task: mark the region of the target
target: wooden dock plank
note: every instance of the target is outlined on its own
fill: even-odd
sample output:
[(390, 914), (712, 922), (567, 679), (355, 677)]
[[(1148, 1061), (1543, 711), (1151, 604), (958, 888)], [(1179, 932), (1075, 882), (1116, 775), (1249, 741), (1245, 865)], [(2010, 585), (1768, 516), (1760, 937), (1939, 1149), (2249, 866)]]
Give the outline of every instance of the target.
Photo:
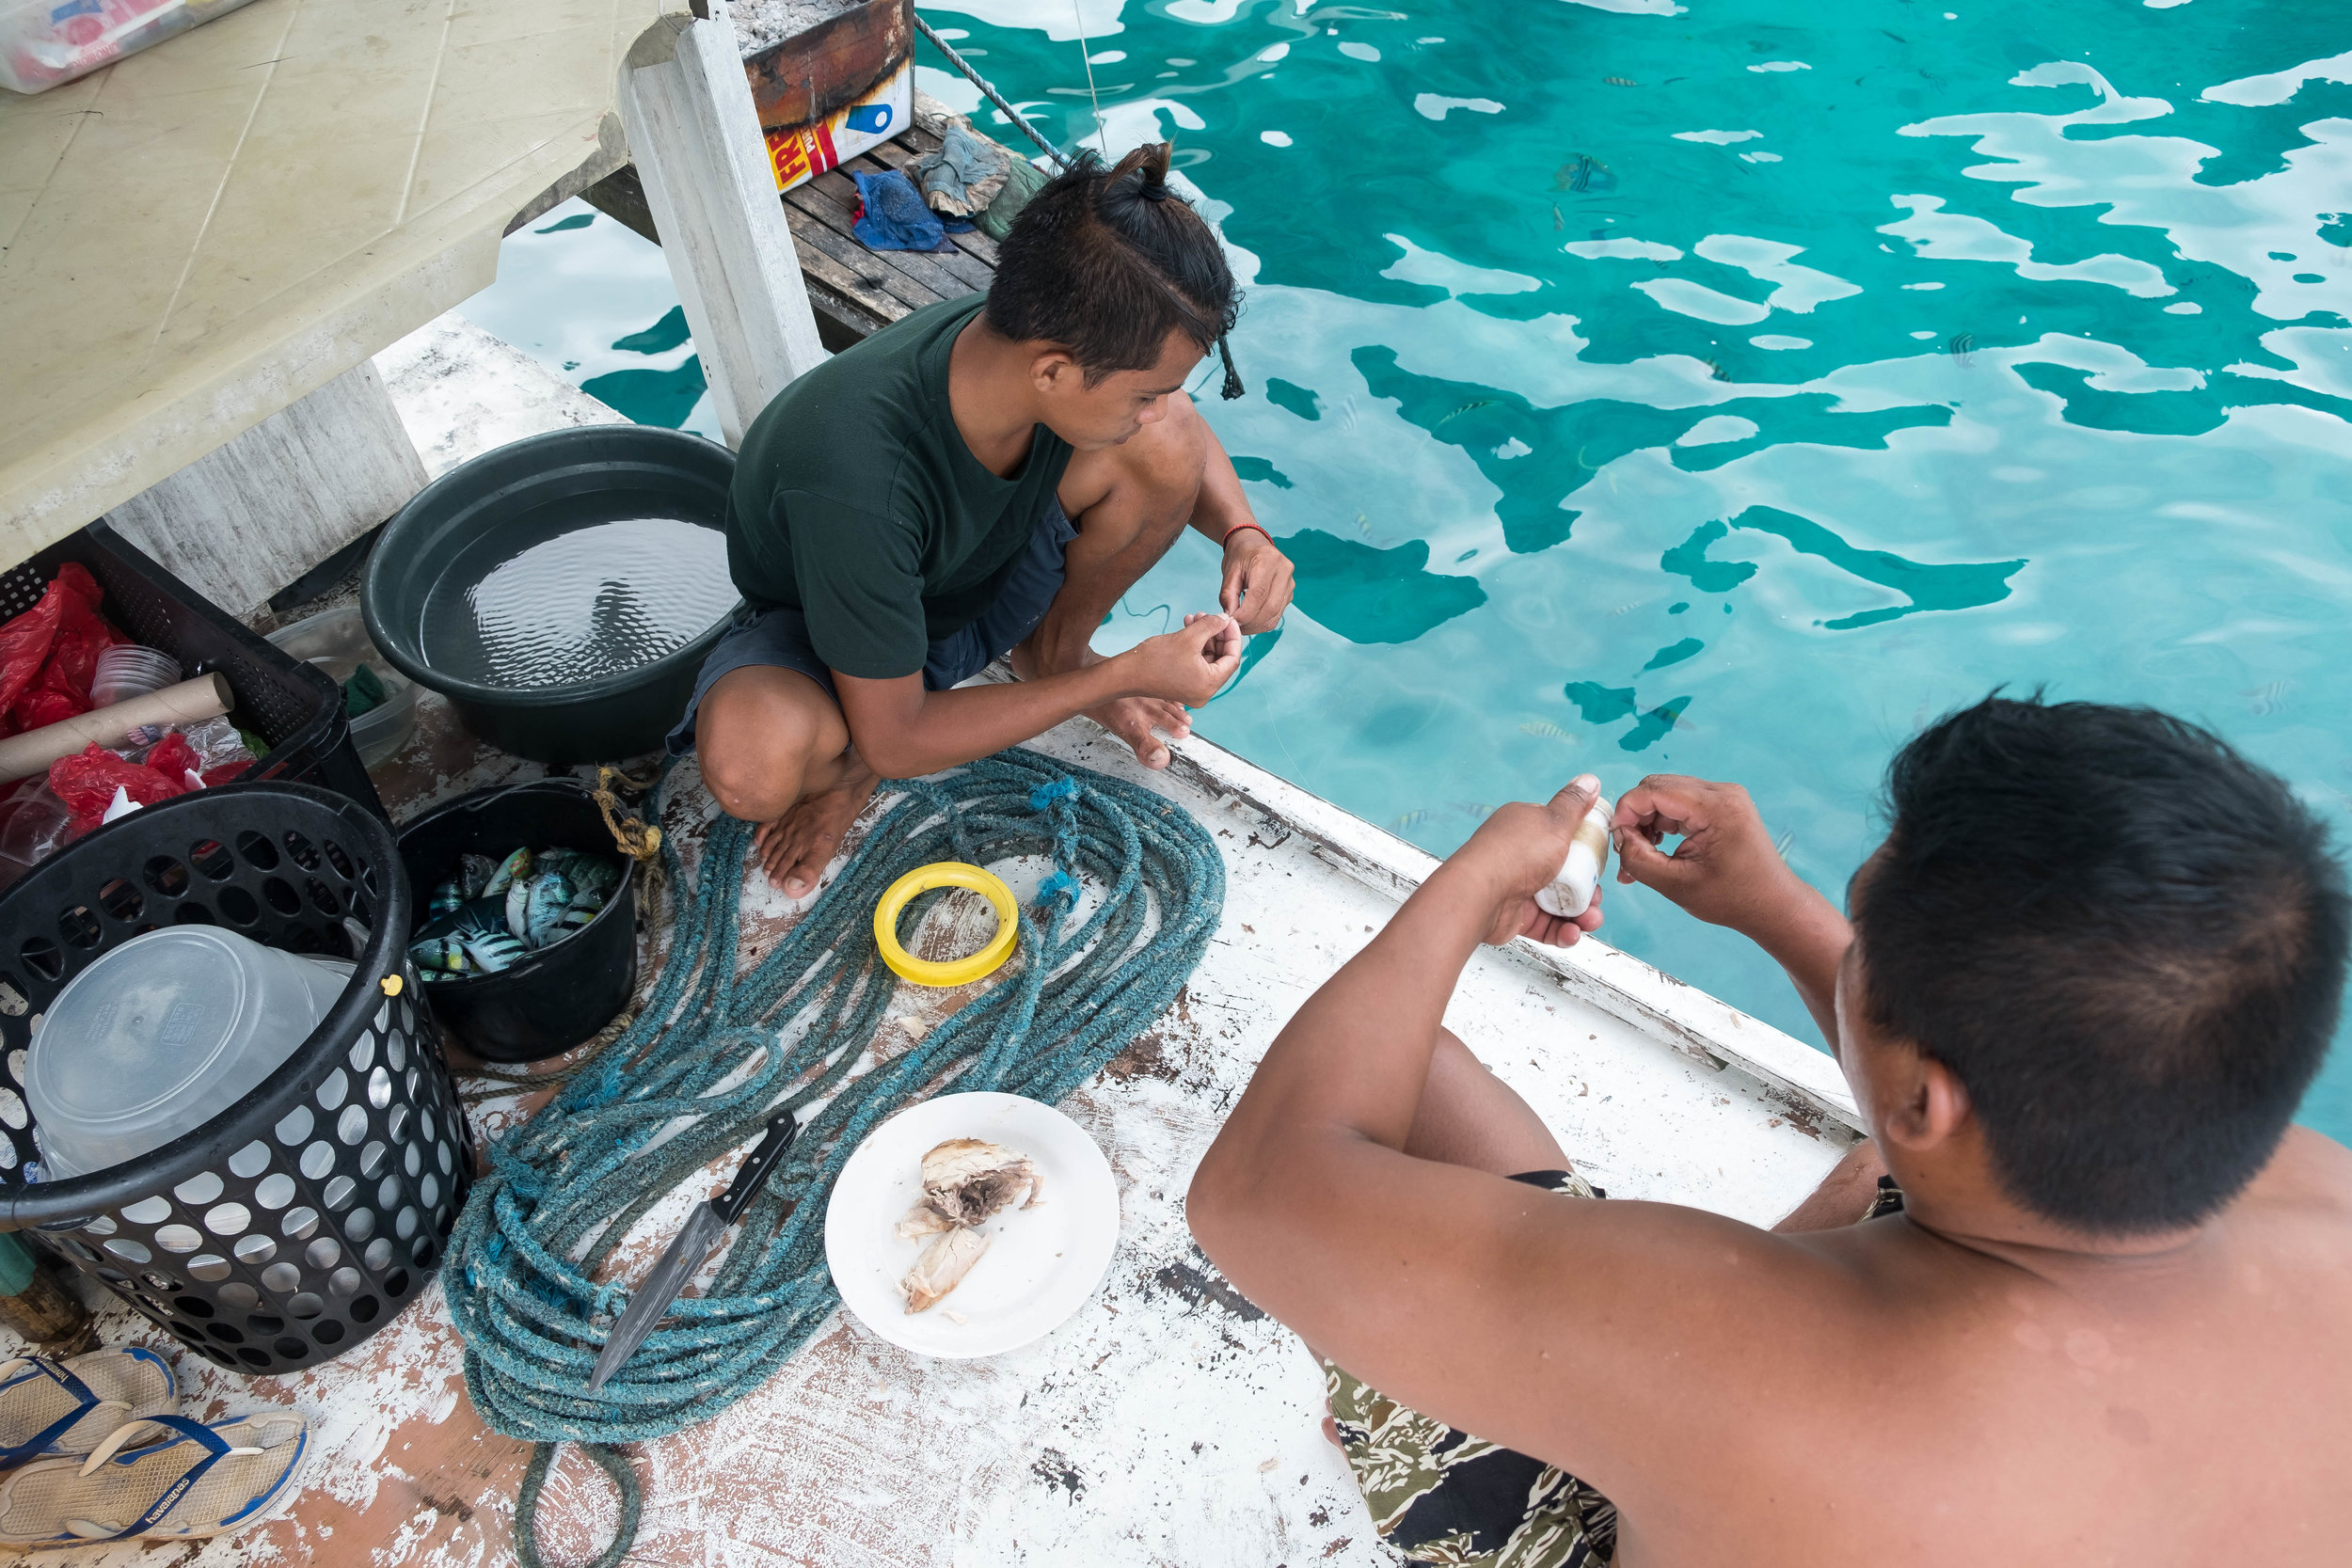
[[(951, 298), (987, 288), (992, 273), (959, 251), (930, 253), (908, 251), (868, 252), (882, 264), (910, 276), (942, 297)], [(787, 203), (821, 221), (832, 230), (865, 248), (853, 231), (854, 188), (844, 180), (838, 188), (819, 180), (798, 187), (785, 196)], [(852, 199), (843, 200), (842, 188), (850, 191)]]
[[(852, 266), (844, 263), (808, 241), (795, 225), (795, 248), (807, 282), (824, 285), (884, 325), (911, 313), (912, 307), (889, 293)], [(796, 213), (787, 214), (787, 222), (812, 222)]]
[(859, 279), (870, 294), (890, 296), (900, 308), (893, 318), (938, 301), (941, 295), (903, 271), (878, 263), (877, 258), (852, 239), (837, 233), (818, 217), (787, 201), (785, 207), (787, 222), (803, 255), (812, 250), (825, 255), (848, 274)]

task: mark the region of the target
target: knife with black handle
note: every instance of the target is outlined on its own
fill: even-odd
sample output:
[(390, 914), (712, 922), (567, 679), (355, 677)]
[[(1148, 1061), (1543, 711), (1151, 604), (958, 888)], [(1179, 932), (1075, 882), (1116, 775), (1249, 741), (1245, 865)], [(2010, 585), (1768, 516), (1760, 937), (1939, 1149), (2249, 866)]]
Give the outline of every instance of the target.
[[(722, 1195), (695, 1206), (684, 1227), (633, 1294), (630, 1303), (610, 1333), (589, 1379), (588, 1391), (596, 1392), (630, 1357), (666, 1316), (677, 1297), (759, 1191), (792, 1145), (803, 1123), (788, 1106), (770, 1118), (765, 1133)], [(804, 1108), (803, 1114), (814, 1116), (814, 1108)]]

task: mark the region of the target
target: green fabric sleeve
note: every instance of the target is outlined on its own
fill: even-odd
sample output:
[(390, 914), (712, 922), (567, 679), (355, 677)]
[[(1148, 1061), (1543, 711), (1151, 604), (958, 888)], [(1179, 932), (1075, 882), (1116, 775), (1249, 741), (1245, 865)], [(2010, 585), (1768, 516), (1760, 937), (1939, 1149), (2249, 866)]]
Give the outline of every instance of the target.
[(789, 491), (777, 498), (790, 516), (789, 538), (798, 590), (812, 646), (830, 670), (857, 678), (890, 679), (920, 673), (928, 657), (929, 644), (917, 531), (911, 526), (808, 491)]

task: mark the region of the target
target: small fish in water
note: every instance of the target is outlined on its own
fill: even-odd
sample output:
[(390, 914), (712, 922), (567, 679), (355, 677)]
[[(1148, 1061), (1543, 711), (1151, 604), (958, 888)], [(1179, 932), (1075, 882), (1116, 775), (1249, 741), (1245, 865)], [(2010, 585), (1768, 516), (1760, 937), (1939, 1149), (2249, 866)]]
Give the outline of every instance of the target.
[(525, 905), (524, 940), (535, 951), (569, 933), (561, 927), (561, 922), (576, 893), (571, 880), (559, 871), (542, 872), (531, 880)]
[(1484, 407), (1498, 405), (1502, 400), (1492, 398), (1480, 398), (1468, 401), (1436, 421), (1436, 425), (1441, 425), (1453, 420)]
[(1969, 364), (1976, 345), (1972, 335), (1963, 332), (1953, 336), (1946, 344), (1947, 351), (1958, 363), (1964, 367)]
[(454, 879), (435, 885), (428, 901), (428, 913), (436, 916), (452, 912), (460, 908), (466, 900), (459, 882)]
[(1785, 831), (1775, 840), (1773, 846), (1776, 854), (1786, 862), (1796, 834), (1794, 829)]
[(1523, 721), (1518, 726), (1521, 732), (1534, 736), (1573, 743), (1574, 736), (1552, 721), (1540, 720)]
[(1428, 809), (1415, 809), (1402, 814), (1393, 820), (1392, 828), (1399, 830), (1408, 830), (1433, 820), (1436, 814)]
[(1608, 612), (1613, 617), (1622, 616), (1643, 606), (1646, 601), (1634, 601), (1616, 607)]
[(1620, 76), (1607, 76), (1602, 79), (1605, 85), (1625, 87), (1637, 87), (1642, 85), (1637, 81)]
[(1578, 153), (1571, 161), (1560, 166), (1555, 172), (1553, 190), (1581, 194), (1605, 194), (1617, 188), (1617, 180), (1607, 165), (1584, 153)]
[(1717, 360), (1710, 358), (1703, 358), (1699, 361), (1709, 368), (1713, 379), (1717, 381), (1727, 382), (1731, 379)]
[(1454, 801), (1449, 803), (1453, 810), (1477, 820), (1483, 819), (1491, 814), (1494, 808), (1487, 804), (1477, 802)]
[(1556, 202), (1551, 209), (1555, 231), (1565, 230), (1565, 220)]
[(514, 851), (501, 863), (482, 890), (482, 896), (498, 896), (505, 895), (514, 882), (529, 877), (532, 870), (531, 850), (525, 847)]
[(486, 893), (491, 879), (498, 873), (499, 865), (489, 856), (467, 851), (460, 856), (460, 872), (457, 879), (463, 898), (469, 900), (482, 896)]
[(1356, 519), (1357, 525), (1360, 533), (1367, 537), (1371, 536), (1373, 531), (1370, 527), (1367, 515), (1359, 511)]
[(2296, 686), (2296, 680), (2282, 678), (2240, 694), (2248, 699), (2252, 711), (2258, 716), (2269, 716), (2279, 711)]

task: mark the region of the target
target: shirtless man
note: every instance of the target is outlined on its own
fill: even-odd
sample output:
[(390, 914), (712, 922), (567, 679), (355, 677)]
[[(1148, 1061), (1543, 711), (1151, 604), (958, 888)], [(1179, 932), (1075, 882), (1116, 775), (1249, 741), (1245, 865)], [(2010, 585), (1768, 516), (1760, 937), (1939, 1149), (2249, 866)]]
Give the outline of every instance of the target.
[(2058, 1568), (2344, 1564), (2352, 1543), (2352, 1151), (2289, 1122), (2328, 1048), (2345, 970), (2348, 897), (2323, 830), (2286, 787), (2203, 732), (2145, 709), (1992, 700), (1941, 721), (1900, 752), (1890, 772), (1891, 834), (1851, 882), (1848, 919), (1788, 870), (1742, 790), (1687, 778), (1648, 778), (1618, 803), (1621, 876), (1759, 942), (1786, 969), (1831, 1042), (1874, 1136), (1772, 1231), (1664, 1203), (1593, 1200), (1541, 1122), (1439, 1023), (1459, 970), (1480, 942), (1573, 942), (1580, 932), (1534, 908), (1597, 786), (1581, 777), (1549, 803), (1499, 811), (1280, 1034), (1192, 1183), (1188, 1213), (1201, 1246), (1236, 1285), (1325, 1356), (1338, 1434), (1388, 1540), (1417, 1560), (1518, 1568), (1882, 1564)]
[[(697, 749), (705, 783), (728, 814), (752, 822), (765, 871), (788, 896), (809, 893), (880, 777), (916, 777), (995, 752), (1084, 712), (1120, 735), (1148, 767), (1166, 767), (1168, 751), (1154, 734), (1188, 735), (1187, 706), (1202, 705), (1237, 669), (1244, 635), (1274, 629), (1291, 600), (1293, 567), (1252, 516), (1230, 458), (1183, 389), (1234, 320), (1239, 296), (1215, 233), (1167, 183), (1168, 147), (1140, 148), (1109, 171), (1089, 159), (1045, 186), (1012, 227), (988, 293), (922, 309), (794, 381), (752, 422), (739, 457), (727, 517), (730, 567), (746, 610), (707, 657), (672, 750)], [(1188, 524), (1222, 548), (1221, 614), (1187, 615), (1184, 626), (1107, 659), (1090, 651), (1091, 632)], [(1020, 683), (949, 689), (1009, 652)]]

